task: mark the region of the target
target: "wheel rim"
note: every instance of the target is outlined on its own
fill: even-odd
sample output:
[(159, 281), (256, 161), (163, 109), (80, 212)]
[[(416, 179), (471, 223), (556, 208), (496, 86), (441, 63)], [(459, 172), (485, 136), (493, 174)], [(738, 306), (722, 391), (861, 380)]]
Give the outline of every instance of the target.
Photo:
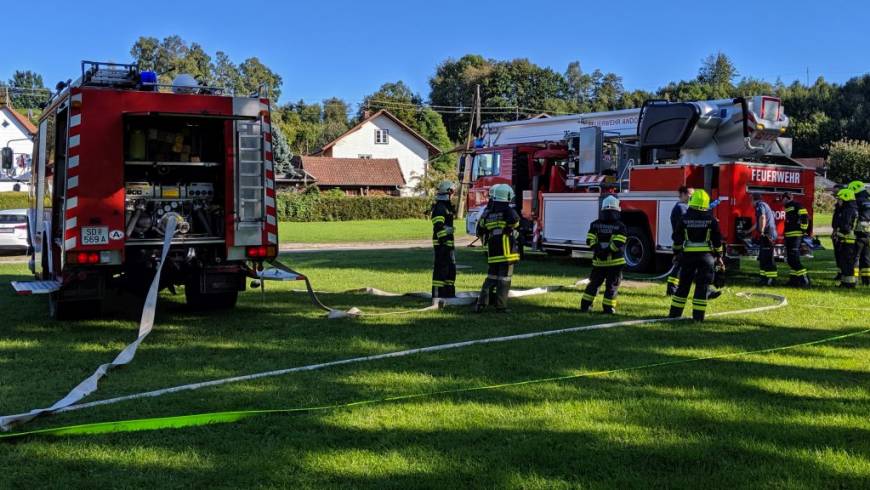
[(638, 238), (634, 236), (628, 236), (625, 246), (625, 254), (626, 264), (630, 267), (636, 267), (642, 263), (645, 253), (645, 248), (643, 242)]

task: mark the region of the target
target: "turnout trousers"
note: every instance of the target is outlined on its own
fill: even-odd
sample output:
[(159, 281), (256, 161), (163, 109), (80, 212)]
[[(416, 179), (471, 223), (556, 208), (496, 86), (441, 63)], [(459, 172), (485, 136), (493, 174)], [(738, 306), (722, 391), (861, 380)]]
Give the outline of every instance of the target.
[(861, 283), (866, 286), (870, 285), (870, 235), (862, 233), (856, 233), (856, 253), (858, 265), (858, 273)]
[(622, 279), (623, 264), (614, 266), (593, 266), (589, 279), (589, 281), (581, 298), (580, 309), (584, 312), (589, 311), (599, 290), (603, 282), (605, 286), (602, 303), (604, 313), (615, 313), (617, 302), (618, 289)]
[(777, 276), (777, 268), (774, 259), (774, 251), (773, 242), (768, 236), (762, 236), (758, 260), (759, 260), (760, 272), (761, 280), (771, 285)]
[(477, 305), (481, 307), (489, 305), (493, 305), (499, 310), (503, 310), (507, 308), (507, 301), (512, 279), (513, 263), (493, 263), (488, 265), (488, 272), (477, 301)]
[(434, 262), (432, 280), (432, 297), (449, 298), (455, 297), (455, 289), (456, 267), (454, 248), (446, 245), (436, 245), (434, 248)]
[(807, 273), (807, 269), (802, 265), (801, 258), (801, 251), (802, 237), (785, 237), (785, 244), (787, 256), (787, 260), (790, 270), (789, 285), (798, 286), (804, 286), (809, 284)]
[(669, 317), (674, 318), (681, 317), (687, 302), (690, 289), (694, 282), (695, 286), (692, 302), (692, 317), (698, 321), (703, 321), (708, 303), (707, 296), (708, 289), (714, 278), (714, 267), (715, 261), (713, 255), (709, 253), (684, 252), (680, 260), (681, 271), (679, 279), (679, 286), (672, 297)]
[(667, 278), (666, 296), (669, 296), (673, 295), (679, 285), (680, 270), (681, 271), (679, 263), (674, 263), (670, 272)]
[(840, 269), (840, 285), (846, 287), (854, 287), (857, 283), (856, 264), (858, 247), (857, 240), (842, 240), (838, 247), (836, 252), (837, 264)]

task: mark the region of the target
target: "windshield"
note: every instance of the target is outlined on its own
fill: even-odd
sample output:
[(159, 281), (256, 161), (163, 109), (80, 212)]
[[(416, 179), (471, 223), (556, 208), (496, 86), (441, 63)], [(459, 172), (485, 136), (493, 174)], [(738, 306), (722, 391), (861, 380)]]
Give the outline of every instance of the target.
[(487, 176), (497, 176), (500, 172), (500, 154), (496, 153), (492, 154), (479, 154), (474, 156), (473, 165), (473, 174), (475, 179)]

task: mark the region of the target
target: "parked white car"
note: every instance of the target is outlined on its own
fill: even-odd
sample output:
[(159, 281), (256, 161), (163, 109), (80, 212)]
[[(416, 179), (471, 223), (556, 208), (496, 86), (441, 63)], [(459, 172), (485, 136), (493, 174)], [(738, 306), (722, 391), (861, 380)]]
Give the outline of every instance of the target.
[(7, 210), (0, 210), (0, 250), (26, 251), (28, 247), (27, 234), (28, 218), (26, 209), (11, 209)]

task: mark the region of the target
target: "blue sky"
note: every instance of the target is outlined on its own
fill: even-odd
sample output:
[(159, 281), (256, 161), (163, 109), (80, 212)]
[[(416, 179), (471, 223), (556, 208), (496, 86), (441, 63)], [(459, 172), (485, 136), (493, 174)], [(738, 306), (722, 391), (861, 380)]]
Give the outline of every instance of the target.
[[(626, 88), (656, 89), (671, 80), (694, 78), (702, 58), (720, 49), (734, 59), (741, 74), (767, 79), (804, 80), (808, 68), (811, 81), (820, 75), (838, 83), (870, 70), (870, 3), (830, 1), (753, 2), (665, 1), (650, 2), (614, 1), (427, 1), (366, 1), (268, 2), (175, 0), (62, 2), (41, 0), (3, 2), (4, 20), (0, 45), (0, 78), (8, 79), (14, 69), (31, 69), (43, 74), (47, 86), (77, 75), (80, 59), (128, 61), (130, 45), (141, 35), (160, 37), (174, 33), (203, 45), (210, 54), (223, 49), (237, 62), (255, 55), (284, 78), (282, 101), (301, 99), (312, 101), (338, 95), (353, 104), (388, 81), (403, 80), (425, 97), (435, 66), (446, 58), (472, 53), (500, 59), (523, 57), (561, 72), (571, 60), (579, 60), (584, 70), (600, 69), (623, 75)], [(255, 5), (268, 5), (260, 12)]]

